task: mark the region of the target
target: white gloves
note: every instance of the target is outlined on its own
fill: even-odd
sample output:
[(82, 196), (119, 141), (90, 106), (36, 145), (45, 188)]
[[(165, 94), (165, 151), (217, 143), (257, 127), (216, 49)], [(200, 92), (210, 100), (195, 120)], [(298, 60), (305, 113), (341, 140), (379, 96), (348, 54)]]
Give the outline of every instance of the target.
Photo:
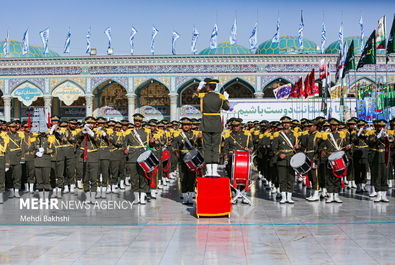
[(53, 134), (54, 130), (58, 127), (57, 126), (56, 124), (52, 126), (50, 132), (50, 134)]
[(83, 133), (88, 133), (92, 138), (94, 135), (94, 133), (88, 125), (87, 124), (84, 126), (85, 132)]
[(199, 86), (198, 85), (197, 91), (199, 91), (205, 86), (206, 82), (202, 81), (200, 81)]
[(9, 171), (9, 168), (7, 166), (5, 169), (5, 172)]
[(229, 94), (225, 91), (223, 94), (227, 101), (229, 98)]
[(25, 164), (25, 161), (20, 161), (20, 164)]
[(44, 153), (44, 149), (45, 148), (41, 147), (37, 150), (39, 150), (39, 152)]
[(43, 155), (43, 153), (41, 152), (36, 152), (36, 154), (34, 154), (38, 157), (42, 157)]

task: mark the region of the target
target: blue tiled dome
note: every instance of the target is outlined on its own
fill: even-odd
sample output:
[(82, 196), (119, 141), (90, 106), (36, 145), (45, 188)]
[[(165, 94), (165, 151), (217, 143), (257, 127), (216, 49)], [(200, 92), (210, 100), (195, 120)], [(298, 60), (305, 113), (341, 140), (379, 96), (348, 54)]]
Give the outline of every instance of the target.
[(217, 48), (213, 49), (207, 48), (203, 50), (198, 54), (203, 55), (225, 55), (244, 54), (251, 54), (250, 50), (245, 47), (236, 44), (232, 45), (228, 42), (222, 42), (217, 45)]
[(298, 36), (292, 35), (284, 35), (280, 37), (279, 43), (273, 43), (271, 39), (264, 42), (259, 45), (257, 51), (256, 49), (256, 54), (283, 54), (302, 53), (313, 54), (317, 53), (317, 46), (314, 42), (304, 38), (303, 41), (303, 51), (299, 47)]
[[(344, 42), (346, 43), (346, 47), (348, 47), (351, 43), (352, 40), (354, 40), (354, 54), (361, 54), (361, 36), (359, 35), (355, 35), (351, 36), (344, 38)], [(328, 54), (338, 54), (340, 45), (339, 46), (339, 41), (334, 41), (325, 49), (325, 53)], [(385, 53), (385, 50), (376, 50), (377, 53)], [(367, 38), (364, 38), (364, 44), (366, 44)]]
[[(49, 50), (47, 54), (44, 54), (44, 48), (40, 46), (34, 45), (29, 46), (29, 50), (27, 54), (23, 55), (22, 54), (22, 50), (23, 44), (24, 43), (12, 40), (8, 42), (9, 46), (9, 52), (6, 58), (10, 58), (23, 57), (21, 58), (28, 57), (56, 57), (60, 56), (59, 54), (53, 51)], [(0, 41), (0, 58), (5, 58), (3, 51), (3, 46), (5, 41)]]

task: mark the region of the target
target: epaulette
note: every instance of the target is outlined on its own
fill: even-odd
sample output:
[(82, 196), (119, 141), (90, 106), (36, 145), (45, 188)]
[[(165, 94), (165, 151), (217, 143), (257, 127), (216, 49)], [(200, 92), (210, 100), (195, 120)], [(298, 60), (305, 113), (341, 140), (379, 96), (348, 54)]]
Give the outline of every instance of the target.
[(152, 133), (151, 132), (151, 129), (147, 128), (144, 128), (144, 131), (148, 134)]
[(124, 132), (120, 131), (116, 131), (116, 136), (124, 136)]
[(254, 135), (260, 135), (261, 134), (259, 130), (255, 130), (254, 133)]
[(376, 130), (367, 130), (366, 135), (368, 136), (375, 135), (376, 134)]
[(80, 133), (81, 130), (79, 129), (74, 129), (76, 130), (71, 130), (71, 134), (74, 136), (75, 136)]
[(128, 129), (124, 131), (123, 134), (125, 136), (129, 135), (130, 133), (131, 135), (132, 129)]
[(395, 135), (395, 131), (393, 130), (386, 130), (387, 134), (391, 135)]
[(25, 133), (21, 131), (16, 132), (18, 133), (18, 136), (22, 139), (26, 138), (25, 137)]
[(230, 132), (227, 132), (223, 133), (223, 138), (225, 139), (230, 137)]
[(28, 143), (32, 143), (36, 141), (37, 139), (37, 137), (33, 135), (34, 136), (28, 137)]
[(274, 139), (275, 138), (279, 137), (280, 133), (279, 135), (279, 132), (275, 132), (271, 135)]
[(217, 92), (217, 93), (219, 96), (221, 100), (227, 100), (223, 94)]
[(342, 139), (346, 138), (346, 137), (348, 133), (348, 131), (339, 131), (339, 137)]
[(250, 136), (251, 134), (251, 132), (247, 130), (245, 130), (244, 133), (244, 135)]
[(48, 137), (48, 141), (50, 144), (54, 144), (56, 142), (56, 138), (55, 135), (51, 134), (53, 135), (49, 135)]
[(308, 135), (309, 133), (309, 131), (305, 130), (307, 131), (302, 131), (301, 134), (304, 135)]
[(173, 134), (173, 136), (174, 138), (180, 136), (181, 132), (177, 130), (175, 130)]
[(202, 98), (207, 94), (205, 93), (199, 93), (197, 94), (198, 98)]
[(107, 129), (106, 128), (106, 133), (110, 135), (114, 133), (114, 130), (111, 128)]
[(5, 131), (1, 133), (1, 137), (5, 140), (3, 141), (8, 144), (10, 141), (10, 139), (7, 133), (7, 131), (6, 133)]
[(201, 132), (200, 130), (199, 130), (195, 130), (194, 132), (193, 130), (193, 135), (197, 136), (202, 133)]
[(67, 130), (67, 128), (62, 127), (61, 129), (60, 127), (60, 131), (63, 135)]
[(329, 132), (321, 132), (320, 134), (320, 138), (323, 140), (328, 140), (328, 138)]

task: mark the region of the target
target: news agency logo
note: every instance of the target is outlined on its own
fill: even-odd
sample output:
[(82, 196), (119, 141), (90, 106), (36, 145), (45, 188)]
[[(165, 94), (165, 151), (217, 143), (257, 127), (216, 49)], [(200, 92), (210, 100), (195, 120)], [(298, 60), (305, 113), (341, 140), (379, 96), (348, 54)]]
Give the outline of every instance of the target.
[(19, 209), (22, 210), (87, 210), (91, 209), (96, 210), (131, 210), (133, 206), (132, 202), (125, 200), (120, 201), (114, 200), (109, 200), (95, 201), (92, 205), (84, 201), (74, 200), (65, 201), (54, 198), (49, 199), (27, 198), (21, 198), (19, 202)]

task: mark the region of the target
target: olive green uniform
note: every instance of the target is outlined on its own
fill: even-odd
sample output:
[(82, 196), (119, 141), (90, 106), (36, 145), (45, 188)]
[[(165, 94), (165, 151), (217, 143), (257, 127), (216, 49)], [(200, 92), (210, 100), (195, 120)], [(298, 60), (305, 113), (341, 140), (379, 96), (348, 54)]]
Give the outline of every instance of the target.
[(89, 134), (85, 134), (81, 132), (78, 137), (80, 144), (80, 148), (82, 151), (82, 159), (84, 152), (84, 147), (87, 146), (87, 160), (83, 162), (83, 180), (84, 192), (93, 191), (91, 192), (96, 192), (97, 188), (97, 184), (99, 168), (99, 160), (98, 143), (97, 134), (90, 136)]
[(315, 131), (311, 133), (310, 132), (306, 133), (301, 136), (300, 137), (300, 142), (304, 152), (308, 158), (309, 158), (312, 163), (312, 167), (310, 171), (307, 173), (310, 180), (312, 184), (312, 188), (315, 190), (319, 190), (318, 167), (319, 163), (319, 150), (320, 138), (316, 136), (318, 136), (318, 131)]
[(109, 135), (108, 139), (109, 139), (110, 146), (109, 144), (110, 160), (110, 177), (109, 184), (112, 185), (116, 185), (118, 182), (120, 176), (121, 170), (124, 170), (124, 167), (125, 163), (123, 163), (123, 167), (121, 167), (121, 162), (125, 160), (125, 156), (123, 150), (123, 145), (124, 137), (123, 132), (119, 131), (112, 131), (108, 130), (107, 132)]
[(53, 151), (50, 146), (47, 135), (39, 135), (31, 145), (30, 150), (34, 154), (39, 151), (40, 146), (44, 151), (41, 157), (35, 156), (34, 159), (35, 176), (37, 181), (37, 189), (41, 191), (42, 190), (50, 191), (51, 187), (50, 179), (51, 171), (51, 157), (50, 155)]
[(370, 133), (367, 139), (368, 144), (370, 148), (371, 154), (371, 170), (372, 182), (376, 192), (383, 191), (388, 191), (388, 182), (387, 184), (389, 173), (389, 167), (385, 163), (385, 143), (383, 137), (377, 138), (377, 136), (381, 131), (375, 131)]
[(7, 146), (5, 158), (6, 165), (9, 169), (7, 175), (10, 179), (10, 183), (12, 188), (19, 189), (21, 185), (22, 168), (21, 163), (25, 161), (23, 155), (25, 152), (23, 142), (23, 140), (18, 133), (11, 133), (11, 131), (8, 135), (9, 139), (9, 142)]
[(220, 147), (221, 141), (221, 134), (223, 130), (223, 126), (221, 121), (221, 117), (220, 113), (221, 109), (227, 110), (230, 108), (228, 100), (221, 94), (211, 91), (207, 93), (199, 93), (200, 102), (200, 106), (202, 115), (201, 130), (203, 134), (203, 151), (204, 159), (207, 164), (218, 164), (219, 162)]

